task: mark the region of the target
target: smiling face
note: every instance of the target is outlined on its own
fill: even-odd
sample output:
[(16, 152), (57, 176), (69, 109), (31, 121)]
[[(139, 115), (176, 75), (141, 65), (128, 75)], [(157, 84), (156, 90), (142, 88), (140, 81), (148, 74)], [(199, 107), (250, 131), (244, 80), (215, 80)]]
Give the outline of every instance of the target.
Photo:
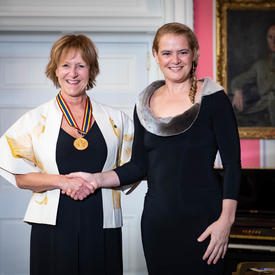
[(76, 50), (70, 49), (66, 51), (63, 51), (60, 57), (57, 67), (56, 72), (56, 76), (58, 79), (59, 84), (61, 88), (61, 93), (68, 96), (73, 97), (77, 97), (82, 95), (86, 93), (86, 89), (89, 81), (89, 77), (90, 69), (89, 65), (84, 61), (80, 52)]
[(159, 41), (158, 48), (158, 52), (154, 51), (154, 55), (159, 66), (164, 75), (166, 81), (170, 81), (179, 83), (184, 81), (190, 78), (190, 72), (192, 68), (192, 63), (194, 59), (194, 55), (190, 47), (187, 39), (185, 35), (178, 35), (170, 33), (162, 35)]

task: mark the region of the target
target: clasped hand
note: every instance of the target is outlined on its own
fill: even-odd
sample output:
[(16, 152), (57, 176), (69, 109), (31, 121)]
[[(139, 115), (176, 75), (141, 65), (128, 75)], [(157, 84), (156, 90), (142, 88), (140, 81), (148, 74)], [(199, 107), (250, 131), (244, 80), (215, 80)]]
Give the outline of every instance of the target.
[(63, 176), (64, 181), (62, 185), (61, 192), (63, 194), (65, 194), (75, 200), (82, 200), (89, 196), (89, 195), (94, 193), (97, 188), (97, 184), (93, 181), (93, 174), (78, 172), (77, 173), (73, 173)]

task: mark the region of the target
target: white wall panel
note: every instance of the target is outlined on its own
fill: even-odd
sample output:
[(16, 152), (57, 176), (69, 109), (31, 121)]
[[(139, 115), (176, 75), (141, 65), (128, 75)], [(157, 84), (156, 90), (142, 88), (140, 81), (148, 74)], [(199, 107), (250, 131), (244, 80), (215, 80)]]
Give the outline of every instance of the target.
[(10, 106), (8, 107), (0, 107), (0, 137), (16, 120), (18, 118), (24, 113), (29, 110), (29, 108), (19, 107)]
[[(21, 219), (10, 219), (6, 220), (1, 220), (0, 225), (0, 244), (1, 242), (0, 251), (0, 275), (29, 275), (29, 254), (22, 250), (22, 247), (29, 248), (30, 226), (24, 223), (22, 223)], [(6, 237), (9, 236), (9, 238)]]
[(48, 58), (27, 58), (19, 57), (17, 58), (0, 58), (1, 69), (0, 80), (0, 89), (18, 89), (26, 88), (30, 89), (33, 88), (48, 88), (49, 84), (46, 77), (44, 73), (45, 69), (41, 64), (47, 64)]
[(72, 0), (61, 0), (57, 1), (51, 0), (47, 1), (37, 0), (0, 0), (0, 30), (49, 31), (114, 31), (118, 32), (131, 31), (154, 31), (165, 22), (178, 21), (188, 24), (191, 28), (193, 25), (193, 11), (191, 10), (192, 0), (100, 0), (79, 0), (76, 2)]
[(123, 92), (127, 92), (135, 90), (136, 78), (136, 55), (129, 56), (117, 55), (109, 56), (105, 55), (105, 56), (100, 57), (100, 69), (103, 73), (98, 76), (97, 81), (98, 84), (103, 91), (105, 89), (110, 90), (114, 90), (118, 89)]
[(121, 109), (129, 108), (133, 109), (135, 103), (138, 95), (148, 83), (148, 72), (146, 66), (146, 54), (148, 50), (149, 44), (143, 41), (138, 43), (134, 42), (115, 42), (111, 43), (97, 42), (95, 37), (95, 41), (98, 48), (100, 64), (100, 73), (97, 79), (97, 84), (95, 88), (88, 92), (95, 100), (108, 104)]
[[(59, 1), (51, 0), (43, 1), (45, 0), (23, 0), (0, 0), (1, 14), (28, 15), (34, 16), (41, 15), (49, 15), (48, 12), (51, 12), (52, 15), (58, 15), (65, 16), (64, 11), (69, 12), (66, 16), (74, 16), (80, 12), (84, 12), (83, 16), (84, 15), (100, 17), (101, 16), (111, 16), (118, 17), (125, 14), (125, 12), (130, 12), (130, 16), (131, 15), (139, 14), (144, 16), (161, 15), (161, 11), (160, 6), (161, 1), (157, 0), (145, 1), (147, 0), (80, 0), (76, 1), (60, 0)], [(152, 9), (152, 5), (154, 5), (156, 9)]]

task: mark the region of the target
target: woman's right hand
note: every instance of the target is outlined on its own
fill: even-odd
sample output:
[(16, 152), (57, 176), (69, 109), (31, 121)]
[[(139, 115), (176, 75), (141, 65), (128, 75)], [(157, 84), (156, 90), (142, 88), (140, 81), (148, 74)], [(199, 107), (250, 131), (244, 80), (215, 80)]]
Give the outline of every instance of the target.
[(67, 195), (76, 200), (82, 200), (94, 192), (96, 188), (91, 184), (83, 178), (76, 176), (72, 177), (63, 175), (41, 173), (18, 174), (15, 175), (16, 181), (17, 186), (22, 189), (26, 189), (30, 190), (34, 192), (44, 192), (49, 190), (60, 189), (62, 193)]
[(62, 194), (65, 194), (76, 200), (82, 200), (84, 199), (91, 194), (94, 193), (95, 189), (96, 189), (92, 183), (91, 185), (87, 179), (86, 181), (83, 177), (77, 176), (75, 176), (65, 175), (65, 181), (63, 177), (61, 190)]
[(238, 89), (234, 91), (234, 95), (232, 101), (232, 106), (236, 108), (239, 112), (243, 111), (244, 105), (243, 100), (243, 96), (242, 91)]
[(75, 173), (71, 173), (65, 176), (68, 178), (72, 178), (71, 179), (75, 178), (79, 178), (83, 180), (86, 184), (88, 183), (93, 186), (94, 190), (98, 188), (98, 184), (96, 178), (96, 174), (89, 173), (85, 172), (73, 172)]
[(112, 171), (107, 171), (99, 173), (93, 173), (95, 174), (84, 172), (76, 172), (66, 175), (66, 178), (71, 179), (82, 179), (84, 182), (86, 187), (90, 190), (90, 195), (92, 192), (93, 194), (96, 189), (101, 188), (110, 188), (117, 187), (121, 184), (120, 183), (118, 176), (115, 171), (110, 170)]

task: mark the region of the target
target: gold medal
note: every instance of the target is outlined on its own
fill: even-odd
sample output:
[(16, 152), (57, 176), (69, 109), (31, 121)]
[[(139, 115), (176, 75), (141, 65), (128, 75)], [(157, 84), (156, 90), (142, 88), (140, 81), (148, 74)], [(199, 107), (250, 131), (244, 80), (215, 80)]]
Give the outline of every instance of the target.
[[(85, 136), (91, 127), (92, 123), (92, 106), (89, 98), (87, 95), (85, 111), (82, 124), (82, 128), (79, 128), (68, 105), (67, 105), (60, 92), (57, 96), (56, 99), (59, 106), (65, 118), (70, 126), (75, 128), (77, 129), (79, 134), (83, 136)], [(84, 137), (81, 137), (76, 139), (75, 140), (73, 144), (74, 146), (77, 150), (85, 150), (88, 146), (88, 142)]]
[(81, 137), (76, 139), (75, 140), (73, 144), (76, 149), (82, 151), (80, 150), (85, 150), (88, 146), (88, 142), (85, 138)]

